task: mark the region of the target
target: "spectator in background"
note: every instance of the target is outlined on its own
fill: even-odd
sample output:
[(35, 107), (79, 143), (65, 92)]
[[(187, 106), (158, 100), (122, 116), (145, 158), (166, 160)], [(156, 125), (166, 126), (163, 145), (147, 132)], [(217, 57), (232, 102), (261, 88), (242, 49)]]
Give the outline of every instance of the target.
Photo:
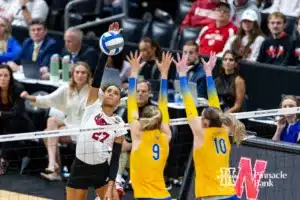
[(185, 27), (197, 27), (201, 28), (205, 26), (215, 22), (216, 18), (217, 18), (215, 10), (217, 6), (220, 2), (220, 0), (196, 0), (192, 5), (189, 11), (185, 17), (181, 24), (181, 30)]
[[(277, 122), (277, 128), (275, 133), (272, 139), (276, 141), (282, 141), (286, 142), (297, 143), (300, 139), (300, 122), (297, 117), (297, 114), (291, 114), (289, 115), (281, 116), (281, 117)], [(295, 96), (284, 96), (280, 104), (280, 107), (283, 108), (299, 107), (300, 103), (299, 102)]]
[(256, 12), (257, 18), (257, 20), (256, 20), (259, 26), (260, 26), (261, 22), (261, 15), (259, 10), (257, 6), (257, 2), (254, 0), (233, 0), (231, 4), (232, 10), (232, 14), (233, 14), (232, 18), (232, 22), (237, 26), (240, 26), (242, 18), (243, 13), (247, 10), (250, 9)]
[[(25, 111), (25, 107), (24, 100), (20, 96), (24, 89), (22, 85), (16, 82), (13, 77), (13, 73), (9, 66), (5, 65), (0, 65), (0, 134), (13, 134), (17, 133), (33, 131), (34, 129), (33, 123), (30, 120)], [(0, 175), (5, 174), (7, 169), (9, 165), (9, 161), (11, 158), (12, 149), (16, 148), (20, 148), (18, 140), (13, 142), (4, 142), (0, 144)], [(24, 154), (27, 150), (23, 149), (18, 154)]]
[(43, 19), (41, 20), (46, 21), (47, 15), (48, 17), (49, 8), (47, 4), (44, 0), (0, 0), (0, 13), (1, 11), (4, 13), (11, 16), (12, 20), (13, 18), (12, 25), (15, 26), (23, 26), (27, 27), (33, 19), (38, 18)]
[(216, 10), (217, 15), (216, 22), (203, 27), (196, 42), (199, 46), (199, 54), (209, 55), (212, 52), (218, 53), (222, 52), (224, 46), (228, 39), (229, 38), (236, 34), (238, 29), (237, 28), (231, 21), (230, 23), (230, 5), (226, 3), (221, 2), (217, 7)]
[(262, 43), (265, 39), (261, 30), (258, 24), (258, 20), (257, 13), (251, 9), (249, 9), (245, 11), (244, 12), (241, 19), (241, 26), (237, 34), (237, 35), (231, 37), (227, 42), (224, 48), (221, 57), (227, 50), (231, 50), (233, 51), (244, 59), (246, 59), (249, 61), (256, 61)]
[(18, 41), (11, 36), (12, 26), (11, 28), (11, 23), (8, 18), (2, 15), (0, 15), (0, 64), (3, 63), (5, 63), (9, 61), (16, 61), (20, 54), (22, 50), (22, 49)]
[(86, 62), (91, 68), (92, 75), (94, 73), (94, 69), (96, 68), (98, 61), (99, 56), (95, 49), (83, 43), (83, 34), (81, 30), (74, 28), (70, 28), (66, 30), (64, 35), (65, 47), (63, 51), (61, 56), (69, 55), (72, 63), (75, 63), (79, 61)]
[[(160, 80), (160, 72), (157, 67), (156, 64), (156, 59), (160, 60), (161, 54), (161, 49), (159, 45), (149, 37), (146, 37), (141, 40), (139, 44), (139, 49), (142, 55), (142, 58), (143, 62), (141, 65), (141, 69), (139, 73), (139, 77), (146, 80)], [(176, 70), (174, 66), (172, 68), (172, 65), (169, 71), (169, 75), (168, 80), (174, 80), (176, 76)]]
[[(45, 23), (42, 19), (33, 19), (29, 25), (29, 33), (30, 37), (26, 39), (23, 43), (22, 47), (22, 51), (19, 59), (22, 61), (32, 61), (37, 63), (40, 67), (39, 71), (41, 75), (41, 79), (49, 79), (49, 68), (50, 60), (52, 55), (58, 53), (58, 48), (55, 40), (47, 36), (47, 29)], [(13, 62), (8, 62), (8, 64), (12, 69), (14, 71), (19, 71), (20, 66)]]
[(299, 24), (300, 20), (300, 17), (297, 17), (296, 22), (296, 28), (294, 38), (293, 37), (294, 41), (293, 42), (294, 48), (292, 54), (293, 52), (293, 58), (291, 64), (291, 65), (296, 66), (300, 66), (300, 22)]
[[(187, 63), (190, 68), (188, 72), (187, 73), (188, 80), (197, 84), (197, 88), (198, 96), (199, 97), (207, 98), (206, 87), (206, 78), (204, 70), (202, 64), (200, 64), (200, 62), (198, 54), (198, 45), (193, 41), (188, 41), (184, 44), (183, 49), (183, 54), (186, 55), (187, 55), (188, 63)], [(179, 79), (179, 75), (177, 73), (177, 79)]]
[[(77, 62), (72, 69), (72, 76), (71, 80), (69, 84), (65, 84), (61, 86), (55, 91), (48, 95), (42, 96), (31, 96), (26, 92), (22, 92), (21, 97), (27, 99), (31, 101), (35, 104), (40, 107), (47, 107), (45, 108), (53, 107), (61, 111), (66, 117), (62, 119), (56, 117), (52, 117), (48, 118), (47, 122), (47, 126), (46, 130), (56, 130), (70, 128), (78, 128), (80, 124), (84, 110), (85, 105), (88, 95), (89, 88), (89, 84), (91, 77), (90, 67), (86, 63), (82, 62)], [(48, 155), (48, 165), (46, 169), (45, 168), (45, 173), (41, 173), (42, 176), (47, 179), (52, 181), (57, 180), (61, 180), (60, 171), (60, 159), (59, 161), (60, 155), (58, 146), (58, 142), (65, 143), (69, 143), (76, 142), (77, 139), (76, 136), (63, 136), (59, 137), (51, 137), (44, 140), (47, 149)]]
[(263, 13), (267, 13), (280, 12), (284, 14), (284, 15), (298, 17), (300, 14), (300, 0), (273, 0), (273, 2), (272, 6), (262, 11)]
[(220, 69), (220, 74), (215, 80), (217, 90), (219, 97), (223, 103), (224, 111), (231, 113), (239, 112), (244, 111), (245, 107), (244, 108), (246, 92), (245, 83), (244, 79), (239, 75), (239, 67), (238, 63), (239, 59), (237, 55), (232, 51), (229, 50), (224, 53), (222, 60), (222, 65)]
[(257, 62), (265, 63), (269, 64), (286, 66), (289, 65), (291, 57), (293, 46), (292, 40), (290, 36), (285, 33), (284, 30), (286, 22), (286, 16), (279, 12), (274, 12), (268, 16), (268, 27), (271, 33), (271, 36), (264, 41), (261, 46), (258, 58), (257, 57)]

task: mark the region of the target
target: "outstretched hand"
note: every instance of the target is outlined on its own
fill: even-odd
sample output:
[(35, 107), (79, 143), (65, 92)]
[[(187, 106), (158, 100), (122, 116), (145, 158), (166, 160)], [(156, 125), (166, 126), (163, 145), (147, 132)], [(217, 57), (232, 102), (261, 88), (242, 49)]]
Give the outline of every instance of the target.
[(212, 74), (212, 72), (216, 64), (217, 58), (216, 53), (210, 53), (209, 61), (207, 63), (202, 57), (201, 59), (202, 65), (203, 63), (204, 70), (207, 76), (211, 76)]
[(167, 52), (168, 53), (163, 52), (162, 55), (162, 59), (160, 63), (157, 59), (156, 62), (156, 64), (161, 73), (161, 74), (163, 78), (167, 78), (168, 76), (168, 72), (173, 59), (172, 54), (173, 53)]
[(178, 52), (177, 55), (177, 62), (174, 58), (173, 61), (176, 64), (176, 68), (179, 75), (184, 76), (186, 75), (190, 68), (188, 65), (187, 60), (188, 60), (188, 56), (187, 55), (183, 55), (182, 58), (180, 56)]
[(122, 30), (121, 28), (120, 30), (120, 26), (118, 22), (112, 22), (114, 23), (110, 24), (109, 29), (109, 31), (112, 31), (120, 33)]
[(131, 51), (129, 56), (127, 55), (126, 57), (128, 61), (131, 65), (131, 76), (136, 76), (140, 69), (140, 63), (142, 55), (141, 53), (139, 54), (138, 54), (137, 50), (134, 54)]

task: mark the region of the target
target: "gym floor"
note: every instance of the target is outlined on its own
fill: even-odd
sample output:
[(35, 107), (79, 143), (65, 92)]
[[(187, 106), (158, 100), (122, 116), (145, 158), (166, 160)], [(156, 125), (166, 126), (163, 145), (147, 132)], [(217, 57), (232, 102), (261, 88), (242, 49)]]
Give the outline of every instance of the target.
[[(1, 176), (0, 181), (0, 200), (50, 200), (48, 199), (55, 200), (65, 200), (65, 182), (50, 182), (43, 179), (38, 176), (13, 174), (9, 174), (7, 175)], [(121, 200), (133, 200), (132, 193), (128, 192)], [(89, 195), (88, 200), (95, 200), (95, 193), (91, 190), (89, 190)], [(176, 193), (178, 191), (172, 191), (172, 193)]]

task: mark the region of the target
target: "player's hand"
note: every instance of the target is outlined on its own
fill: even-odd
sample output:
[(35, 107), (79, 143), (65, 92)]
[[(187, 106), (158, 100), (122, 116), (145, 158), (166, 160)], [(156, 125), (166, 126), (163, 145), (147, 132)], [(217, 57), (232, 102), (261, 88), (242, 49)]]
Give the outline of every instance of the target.
[(109, 29), (109, 31), (112, 31), (120, 33), (122, 30), (121, 28), (120, 30), (120, 26), (118, 22), (112, 22), (114, 23), (110, 24)]
[(201, 59), (202, 65), (203, 63), (204, 70), (206, 74), (206, 76), (211, 76), (212, 74), (212, 72), (216, 64), (217, 58), (216, 54), (214, 53), (210, 53), (209, 61), (207, 63), (202, 57)]
[(20, 95), (21, 98), (26, 99), (27, 99), (27, 98), (29, 95), (27, 91), (23, 91)]
[(177, 55), (177, 62), (174, 58), (173, 61), (176, 65), (176, 67), (177, 71), (180, 76), (186, 76), (187, 74), (187, 73), (191, 67), (188, 66), (187, 59), (188, 58), (187, 55), (183, 55), (182, 58), (180, 56), (178, 52)]
[(277, 129), (282, 130), (283, 130), (286, 125), (286, 118), (285, 117), (281, 117), (277, 122)]
[(139, 73), (140, 67), (140, 63), (142, 55), (141, 53), (139, 54), (138, 54), (137, 50), (134, 54), (131, 51), (129, 56), (127, 55), (126, 57), (128, 61), (131, 65), (131, 76), (137, 76), (138, 71)]
[(160, 63), (158, 60), (156, 60), (156, 64), (161, 73), (162, 77), (163, 78), (167, 78), (168, 76), (168, 72), (173, 59), (172, 54), (173, 53), (167, 52), (168, 53), (163, 52), (162, 55), (162, 59)]

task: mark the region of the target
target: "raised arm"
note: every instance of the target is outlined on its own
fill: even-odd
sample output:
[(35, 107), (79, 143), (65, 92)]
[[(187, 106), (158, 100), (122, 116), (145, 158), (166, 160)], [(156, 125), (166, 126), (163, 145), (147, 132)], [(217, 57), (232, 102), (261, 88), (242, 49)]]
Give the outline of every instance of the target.
[(137, 98), (136, 92), (137, 78), (140, 65), (141, 53), (139, 56), (137, 52), (135, 52), (134, 56), (131, 51), (130, 53), (130, 57), (126, 56), (131, 65), (131, 69), (129, 81), (128, 95), (127, 104), (128, 122), (130, 125), (131, 135), (132, 133), (133, 139), (139, 132), (139, 121), (138, 123), (139, 115), (136, 97)]
[[(108, 55), (101, 53), (99, 57), (99, 59), (98, 63), (94, 72), (93, 80), (90, 88), (89, 91), (87, 103), (87, 105), (91, 105), (92, 104), (96, 101), (98, 100), (98, 94), (101, 83), (104, 70), (106, 63), (107, 63)], [(119, 25), (116, 21), (109, 26), (109, 31), (119, 31)]]
[(170, 52), (164, 53), (166, 52), (163, 52), (162, 57), (162, 61), (160, 62), (156, 61), (156, 64), (159, 69), (161, 73), (161, 80), (159, 97), (158, 106), (162, 114), (162, 118), (161, 131), (168, 135), (169, 139), (171, 139), (172, 134), (169, 126), (170, 122), (168, 108), (168, 74), (172, 60), (172, 55)]
[(183, 101), (184, 101), (187, 118), (190, 126), (194, 135), (194, 136), (202, 133), (201, 118), (198, 117), (198, 112), (192, 95), (188, 86), (187, 70), (188, 71), (189, 70), (187, 64), (187, 56), (183, 55), (182, 60), (178, 54), (177, 56), (178, 61), (172, 60), (175, 62), (178, 74), (179, 74), (181, 92), (183, 96)]
[(212, 76), (212, 71), (216, 64), (217, 58), (216, 54), (211, 52), (209, 60), (207, 63), (202, 57), (201, 60), (203, 64), (206, 75), (207, 84), (208, 102), (208, 103), (210, 107), (214, 107), (220, 109), (220, 104), (217, 92), (215, 85), (214, 80)]

